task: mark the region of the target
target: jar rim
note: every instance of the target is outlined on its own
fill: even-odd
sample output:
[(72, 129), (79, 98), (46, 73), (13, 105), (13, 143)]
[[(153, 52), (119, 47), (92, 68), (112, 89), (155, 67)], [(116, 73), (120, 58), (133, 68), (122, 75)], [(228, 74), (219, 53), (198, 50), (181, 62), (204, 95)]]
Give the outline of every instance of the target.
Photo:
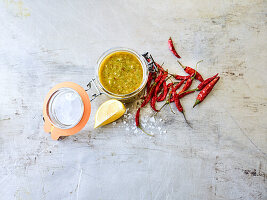
[[(97, 80), (97, 84), (99, 85), (101, 90), (106, 94), (114, 98), (121, 99), (126, 99), (130, 98), (138, 93), (145, 87), (148, 77), (148, 69), (147, 64), (144, 58), (139, 54), (135, 51), (131, 49), (123, 47), (117, 47), (109, 49), (102, 54), (99, 58), (97, 62), (96, 74)], [(126, 94), (119, 94), (113, 93), (107, 90), (102, 84), (99, 77), (99, 71), (101, 64), (106, 57), (115, 52), (128, 52), (132, 54), (138, 59), (141, 64), (143, 71), (143, 79), (141, 84), (137, 89), (130, 93)]]
[[(69, 129), (75, 127), (81, 120), (84, 113), (84, 105), (81, 97), (77, 91), (71, 88), (66, 87), (62, 87), (55, 91), (50, 97), (47, 104), (47, 112), (49, 121), (56, 127), (62, 129)], [(78, 98), (80, 100), (81, 106), (81, 112), (79, 118), (72, 124), (71, 125), (62, 123), (57, 117), (54, 110), (53, 109), (53, 104), (57, 96), (61, 95), (64, 93), (69, 92), (69, 91), (73, 92)]]

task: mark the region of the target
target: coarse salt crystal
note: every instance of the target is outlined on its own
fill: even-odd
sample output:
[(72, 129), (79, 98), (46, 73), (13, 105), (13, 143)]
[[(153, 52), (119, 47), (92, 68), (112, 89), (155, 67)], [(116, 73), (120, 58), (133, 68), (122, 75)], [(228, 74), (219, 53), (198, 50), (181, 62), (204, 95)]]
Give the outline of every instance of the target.
[(155, 118), (153, 117), (151, 117), (150, 120), (150, 122), (155, 122)]

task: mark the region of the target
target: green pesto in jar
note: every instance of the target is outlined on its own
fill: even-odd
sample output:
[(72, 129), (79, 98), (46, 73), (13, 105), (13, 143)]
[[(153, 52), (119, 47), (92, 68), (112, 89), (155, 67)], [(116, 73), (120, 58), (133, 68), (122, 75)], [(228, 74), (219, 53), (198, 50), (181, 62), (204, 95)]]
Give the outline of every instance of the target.
[(112, 93), (121, 95), (122, 94), (127, 94), (131, 93), (140, 87), (142, 83), (143, 79), (143, 71), (142, 66), (140, 62), (137, 57), (133, 54), (128, 52), (120, 51), (122, 52), (116, 52), (111, 54), (104, 59), (100, 65), (99, 72), (99, 78), (101, 83), (105, 89)]

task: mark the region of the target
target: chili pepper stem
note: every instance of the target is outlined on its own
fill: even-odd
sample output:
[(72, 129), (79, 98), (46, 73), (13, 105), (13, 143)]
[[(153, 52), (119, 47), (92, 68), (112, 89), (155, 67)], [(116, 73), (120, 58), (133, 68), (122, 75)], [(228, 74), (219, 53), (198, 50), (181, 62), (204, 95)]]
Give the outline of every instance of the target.
[(196, 65), (194, 77), (195, 78), (197, 70), (198, 64), (204, 61), (202, 60), (201, 60), (197, 62)]
[(186, 68), (178, 59), (177, 61), (184, 70)]
[(168, 77), (167, 78), (165, 81), (169, 80), (172, 76), (170, 76)]
[(204, 60), (201, 60), (197, 62), (196, 65), (195, 72), (192, 78), (193, 80), (195, 77), (197, 72), (197, 68), (198, 64), (202, 62)]
[(174, 74), (172, 74), (167, 71), (169, 70), (165, 70), (164, 72), (173, 77), (176, 75)]
[(157, 114), (168, 104), (170, 103), (168, 102), (167, 102), (163, 104), (158, 111), (158, 112), (157, 111), (154, 115), (154, 117), (158, 115)]
[(182, 92), (179, 94), (187, 93), (185, 92), (197, 91), (197, 87), (196, 89), (188, 90)]
[(170, 102), (169, 105), (170, 109), (173, 114), (176, 114), (171, 107), (171, 106)]
[(202, 62), (204, 61), (202, 60), (201, 60), (197, 62), (196, 64), (196, 68), (197, 70), (197, 65)]
[(193, 108), (198, 104), (200, 103), (200, 99), (199, 101), (198, 98), (193, 106)]
[(185, 116), (184, 112), (182, 112), (184, 118), (189, 127), (193, 128), (192, 127), (190, 123), (189, 123)]
[(144, 129), (140, 126), (137, 126), (139, 129), (147, 135), (153, 137), (155, 136), (151, 134), (150, 134), (143, 130)]

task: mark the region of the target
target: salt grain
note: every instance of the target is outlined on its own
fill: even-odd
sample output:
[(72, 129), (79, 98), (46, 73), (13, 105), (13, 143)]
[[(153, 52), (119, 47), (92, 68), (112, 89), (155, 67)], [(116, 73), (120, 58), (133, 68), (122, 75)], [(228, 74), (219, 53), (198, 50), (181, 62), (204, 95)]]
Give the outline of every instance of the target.
[(155, 118), (153, 117), (151, 117), (150, 120), (150, 122), (155, 122)]

